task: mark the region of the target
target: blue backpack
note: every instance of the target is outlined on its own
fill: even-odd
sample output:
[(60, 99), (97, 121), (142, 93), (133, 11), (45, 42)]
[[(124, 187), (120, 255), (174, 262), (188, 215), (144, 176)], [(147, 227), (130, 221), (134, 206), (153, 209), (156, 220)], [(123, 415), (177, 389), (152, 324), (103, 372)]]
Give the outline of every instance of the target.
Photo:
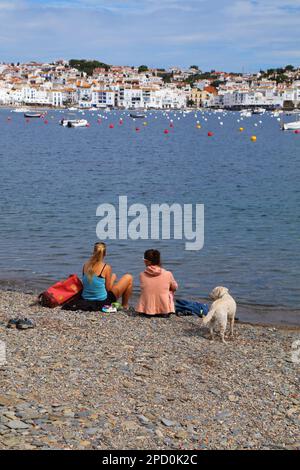
[(201, 317), (207, 315), (209, 308), (207, 304), (199, 303), (199, 302), (181, 299), (176, 299), (175, 306), (175, 308), (176, 314), (180, 316), (193, 315)]

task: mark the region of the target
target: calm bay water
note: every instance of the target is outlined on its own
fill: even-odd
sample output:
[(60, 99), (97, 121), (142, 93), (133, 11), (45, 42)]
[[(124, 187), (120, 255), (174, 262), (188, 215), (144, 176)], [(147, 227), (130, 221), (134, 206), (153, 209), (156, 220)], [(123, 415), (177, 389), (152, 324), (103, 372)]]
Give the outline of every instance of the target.
[[(0, 232), (0, 279), (3, 284), (12, 283), (38, 289), (73, 272), (80, 274), (82, 265), (89, 255), (96, 238), (96, 207), (103, 202), (117, 204), (119, 195), (128, 195), (128, 203), (145, 203), (149, 208), (151, 203), (203, 203), (205, 207), (205, 246), (200, 252), (184, 251), (184, 241), (109, 241), (108, 258), (118, 276), (130, 270), (138, 282), (138, 274), (143, 268), (143, 249), (154, 247), (161, 250), (165, 266), (172, 270), (179, 283), (181, 297), (205, 298), (215, 285), (226, 285), (240, 303), (266, 306), (262, 309), (271, 317), (276, 307), (286, 307), (286, 319), (293, 309), (294, 320), (300, 307), (299, 276), (300, 265), (299, 232), (299, 173), (300, 135), (280, 131), (279, 122), (269, 115), (251, 117), (237, 123), (238, 113), (221, 114), (217, 113), (193, 114), (169, 113), (168, 118), (161, 112), (148, 113), (145, 127), (142, 120), (133, 121), (127, 113), (111, 112), (106, 114), (99, 125), (97, 113), (85, 112), (92, 127), (80, 129), (68, 129), (58, 125), (58, 121), (65, 115), (57, 111), (49, 111), (46, 125), (40, 118), (27, 123), (22, 114), (12, 113), (8, 110), (0, 110), (1, 217)], [(169, 125), (169, 119), (173, 119), (174, 127), (167, 136), (163, 132)], [(251, 142), (250, 137), (255, 133), (258, 142)], [(195, 128), (197, 119), (201, 122), (202, 129)], [(208, 138), (207, 131), (213, 131), (215, 136)], [(123, 125), (118, 124), (121, 116), (125, 119)], [(114, 129), (109, 128), (110, 122), (115, 125)], [(239, 133), (240, 125), (246, 129)], [(290, 116), (286, 121), (296, 120)]]

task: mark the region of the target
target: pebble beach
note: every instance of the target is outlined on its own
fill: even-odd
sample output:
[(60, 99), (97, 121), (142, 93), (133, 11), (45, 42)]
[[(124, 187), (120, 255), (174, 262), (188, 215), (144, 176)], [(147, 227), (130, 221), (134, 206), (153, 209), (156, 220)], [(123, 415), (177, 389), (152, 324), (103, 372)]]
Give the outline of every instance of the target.
[[(292, 358), (292, 343), (300, 339), (299, 327), (267, 326), (236, 323), (235, 338), (224, 345), (217, 339), (210, 342), (207, 329), (201, 329), (197, 318), (172, 316), (168, 319), (149, 319), (123, 312), (113, 314), (70, 312), (33, 306), (34, 296), (16, 292), (0, 291), (0, 339), (6, 343), (7, 362), (0, 367), (0, 449), (151, 449), (155, 450), (180, 449), (300, 449), (299, 423), (300, 419), (299, 365)], [(6, 328), (7, 321), (21, 314), (33, 320), (37, 327), (25, 331)]]

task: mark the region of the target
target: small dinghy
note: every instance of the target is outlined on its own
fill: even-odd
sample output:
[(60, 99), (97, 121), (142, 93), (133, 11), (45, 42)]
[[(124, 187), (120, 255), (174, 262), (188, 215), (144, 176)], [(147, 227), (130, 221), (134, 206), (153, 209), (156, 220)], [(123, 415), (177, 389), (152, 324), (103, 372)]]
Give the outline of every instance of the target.
[(282, 130), (300, 130), (300, 121), (293, 121), (295, 122), (285, 123), (282, 125)]
[(77, 127), (88, 127), (89, 124), (87, 120), (83, 119), (63, 119), (60, 121), (60, 125), (61, 125), (64, 127), (74, 128)]
[(40, 118), (42, 115), (42, 113), (24, 113), (24, 117), (27, 118)]
[(145, 118), (145, 114), (139, 113), (130, 113), (130, 117), (135, 118)]

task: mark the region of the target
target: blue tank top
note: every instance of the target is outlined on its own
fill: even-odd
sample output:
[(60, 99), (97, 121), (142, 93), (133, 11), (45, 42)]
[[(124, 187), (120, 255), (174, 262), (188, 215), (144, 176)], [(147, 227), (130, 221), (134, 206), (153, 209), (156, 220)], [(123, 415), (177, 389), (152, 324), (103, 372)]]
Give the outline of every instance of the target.
[(107, 297), (107, 292), (105, 286), (105, 278), (101, 277), (101, 275), (104, 269), (105, 265), (102, 270), (100, 276), (94, 275), (91, 281), (89, 279), (87, 275), (83, 273), (83, 279), (82, 277), (83, 287), (82, 298), (86, 300), (95, 301), (104, 301)]

